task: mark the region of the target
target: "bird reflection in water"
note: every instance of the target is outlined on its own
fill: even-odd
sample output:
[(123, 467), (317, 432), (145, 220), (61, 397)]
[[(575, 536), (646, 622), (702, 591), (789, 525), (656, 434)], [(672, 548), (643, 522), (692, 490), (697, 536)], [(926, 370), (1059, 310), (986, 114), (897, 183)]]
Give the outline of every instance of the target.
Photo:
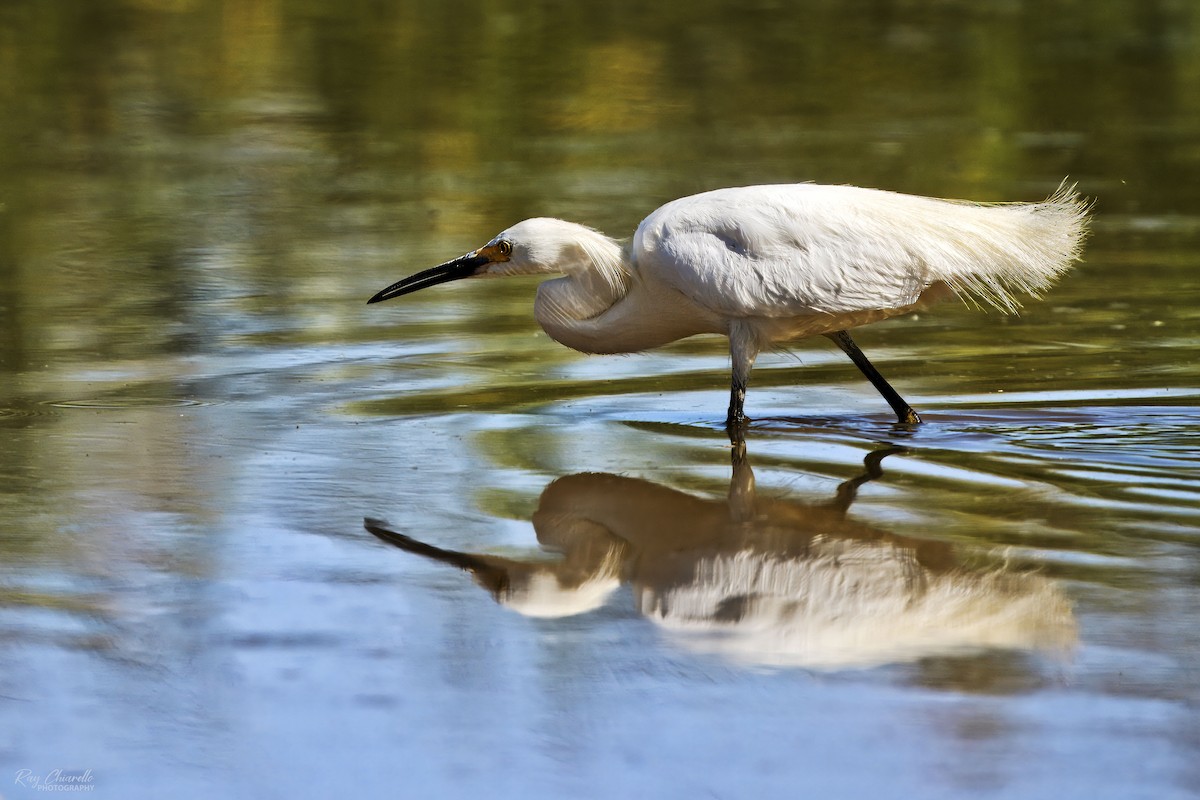
[(466, 570), (503, 605), (530, 617), (556, 618), (581, 614), (602, 606), (622, 583), (630, 584), (638, 611), (663, 627), (683, 646), (749, 664), (837, 669), (913, 661), (926, 656), (964, 654), (990, 648), (1064, 650), (1075, 641), (1075, 626), (1069, 603), (1055, 584), (1040, 576), (1001, 570), (975, 571), (961, 566), (948, 543), (893, 535), (847, 516), (859, 486), (882, 476), (881, 461), (902, 448), (883, 448), (866, 456), (864, 473), (841, 484), (832, 500), (814, 504), (758, 495), (743, 441), (734, 445), (733, 476), (726, 499), (706, 499), (644, 480), (608, 474), (576, 474), (557, 479), (543, 491), (533, 521), (539, 543), (558, 558), (519, 559), (446, 550), (396, 532), (381, 521), (366, 519), (366, 528), (382, 540), (410, 552)]

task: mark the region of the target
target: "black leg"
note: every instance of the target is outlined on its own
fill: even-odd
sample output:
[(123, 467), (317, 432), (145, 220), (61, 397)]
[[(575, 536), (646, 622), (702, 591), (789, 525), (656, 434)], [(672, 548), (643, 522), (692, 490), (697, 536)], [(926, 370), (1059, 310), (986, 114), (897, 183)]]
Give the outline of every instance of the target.
[(735, 379), (731, 388), (730, 402), (726, 422), (726, 429), (732, 436), (736, 430), (739, 434), (745, 424), (749, 421), (744, 414), (744, 404), (746, 392), (746, 386)]
[(744, 405), (749, 378), (756, 358), (762, 346), (755, 328), (747, 322), (735, 320), (731, 325), (729, 335), (732, 370), (730, 403), (726, 421), (727, 432), (740, 431), (750, 420), (745, 416)]
[(890, 385), (875, 368), (854, 342), (846, 330), (824, 334), (840, 347), (871, 382), (893, 409), (902, 424), (916, 424), (922, 421), (912, 408)]

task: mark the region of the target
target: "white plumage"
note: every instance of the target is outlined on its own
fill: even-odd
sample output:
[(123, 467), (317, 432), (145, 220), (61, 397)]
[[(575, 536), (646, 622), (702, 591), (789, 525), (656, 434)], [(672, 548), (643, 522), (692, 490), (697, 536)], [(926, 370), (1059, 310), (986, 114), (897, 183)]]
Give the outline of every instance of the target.
[(727, 425), (734, 429), (742, 424), (745, 387), (757, 353), (773, 344), (819, 334), (827, 335), (849, 355), (892, 406), (901, 422), (920, 422), (916, 414), (884, 380), (848, 336), (847, 329), (903, 313), (951, 294), (1013, 313), (1023, 293), (1037, 297), (1079, 258), (1089, 210), (1073, 188), (1065, 185), (1043, 203), (984, 204), (942, 200), (848, 186), (797, 184), (720, 189), (672, 201), (655, 210), (640, 224), (629, 246), (585, 226), (549, 218), (528, 219), (502, 232), (482, 248), (393, 284), (370, 298), (374, 303), (457, 278), (528, 274), (562, 274), (538, 287), (534, 315), (547, 333), (562, 344), (590, 354), (643, 351), (699, 333), (728, 335), (734, 369)]
[(947, 201), (854, 187), (804, 184), (717, 190), (671, 202), (651, 214), (639, 227), (632, 248), (641, 271), (651, 270), (698, 305), (730, 316), (773, 317), (848, 313), (912, 305), (930, 285), (941, 280), (960, 293), (973, 295), (1008, 312), (1020, 306), (1012, 292), (1035, 293), (1045, 289), (1078, 257), (1083, 208), (1066, 187), (1043, 204), (988, 205)]

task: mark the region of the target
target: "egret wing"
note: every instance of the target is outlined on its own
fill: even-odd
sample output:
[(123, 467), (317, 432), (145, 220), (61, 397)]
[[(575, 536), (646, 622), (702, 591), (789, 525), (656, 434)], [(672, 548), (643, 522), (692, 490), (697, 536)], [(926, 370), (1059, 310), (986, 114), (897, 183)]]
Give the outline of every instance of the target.
[(852, 187), (801, 186), (767, 186), (713, 191), (669, 203), (650, 215), (639, 228), (634, 246), (639, 269), (677, 290), (699, 305), (720, 315), (738, 317), (778, 317), (811, 314), (833, 314), (912, 305), (931, 281), (919, 255), (906, 249), (904, 236), (873, 220)]
[(934, 199), (856, 187), (801, 184), (719, 190), (676, 200), (653, 212), (640, 226), (633, 246), (640, 270), (683, 293), (704, 308), (729, 316), (783, 317), (804, 314), (833, 314), (904, 308), (916, 302), (925, 289), (941, 281), (956, 292), (1010, 312), (1019, 308), (1018, 292), (1037, 296), (1078, 259), (1086, 228), (1088, 207), (1071, 186), (1064, 185), (1045, 202), (1022, 204), (982, 204)]

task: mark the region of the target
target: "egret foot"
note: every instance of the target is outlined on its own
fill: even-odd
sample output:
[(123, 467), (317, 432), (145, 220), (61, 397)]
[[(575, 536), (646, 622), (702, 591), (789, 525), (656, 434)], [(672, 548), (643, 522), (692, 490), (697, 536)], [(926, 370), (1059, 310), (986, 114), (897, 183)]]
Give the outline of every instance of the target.
[(735, 446), (739, 443), (744, 443), (746, 431), (753, 420), (741, 414), (740, 416), (727, 418), (725, 425), (726, 432), (731, 444)]
[(743, 417), (742, 424), (726, 422), (726, 430), (732, 450), (733, 462), (737, 463), (745, 458), (746, 446), (745, 433), (746, 435), (746, 424), (750, 421)]
[(743, 438), (743, 430), (751, 421), (744, 413), (744, 404), (746, 392), (746, 384), (735, 381), (731, 387), (730, 403), (725, 424), (726, 429), (733, 442), (735, 434), (738, 438)]

